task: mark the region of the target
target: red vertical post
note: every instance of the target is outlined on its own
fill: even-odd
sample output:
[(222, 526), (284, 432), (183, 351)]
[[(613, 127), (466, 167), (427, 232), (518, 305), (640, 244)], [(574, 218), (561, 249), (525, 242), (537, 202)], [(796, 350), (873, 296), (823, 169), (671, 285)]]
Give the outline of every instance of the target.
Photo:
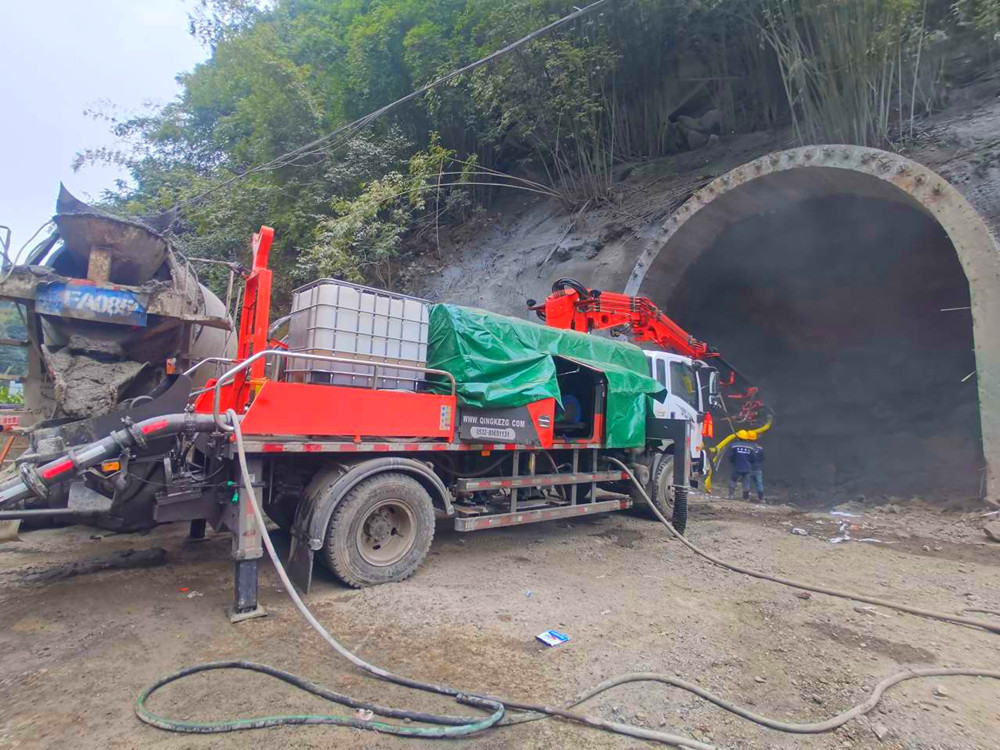
[[(263, 225), (259, 232), (255, 233), (253, 239), (253, 262), (250, 274), (246, 281), (239, 331), (238, 359), (242, 361), (267, 348), (272, 285), (272, 273), (268, 268), (269, 253), (274, 237), (274, 229)], [(245, 371), (237, 377), (234, 386), (239, 394), (237, 404), (244, 405), (249, 394), (248, 380), (263, 378), (265, 371), (265, 360), (259, 360), (252, 365), (248, 376)]]

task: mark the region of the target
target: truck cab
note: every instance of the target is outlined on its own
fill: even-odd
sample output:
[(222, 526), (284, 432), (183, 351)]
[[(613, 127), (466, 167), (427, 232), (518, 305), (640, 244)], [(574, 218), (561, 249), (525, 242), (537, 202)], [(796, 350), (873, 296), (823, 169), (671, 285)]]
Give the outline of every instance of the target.
[(652, 399), (652, 416), (661, 419), (680, 419), (692, 423), (689, 447), (693, 472), (703, 474), (705, 465), (704, 426), (707, 418), (709, 402), (718, 391), (718, 372), (713, 368), (680, 355), (659, 351), (645, 351), (651, 376), (664, 387), (665, 392)]

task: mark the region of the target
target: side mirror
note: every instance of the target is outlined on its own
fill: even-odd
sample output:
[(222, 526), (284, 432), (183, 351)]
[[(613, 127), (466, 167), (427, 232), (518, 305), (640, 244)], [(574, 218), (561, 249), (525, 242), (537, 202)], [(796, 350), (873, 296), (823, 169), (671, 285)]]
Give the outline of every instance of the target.
[(708, 399), (709, 405), (718, 408), (723, 407), (720, 384), (720, 375), (718, 371), (713, 369), (709, 374), (708, 387)]

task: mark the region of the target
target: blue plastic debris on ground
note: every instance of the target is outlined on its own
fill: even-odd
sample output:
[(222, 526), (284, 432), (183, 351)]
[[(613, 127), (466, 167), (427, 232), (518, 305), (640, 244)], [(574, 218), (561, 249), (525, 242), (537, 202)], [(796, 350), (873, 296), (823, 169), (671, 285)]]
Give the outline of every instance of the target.
[(556, 630), (552, 629), (538, 635), (536, 638), (543, 643), (551, 647), (557, 646), (570, 640), (569, 636)]

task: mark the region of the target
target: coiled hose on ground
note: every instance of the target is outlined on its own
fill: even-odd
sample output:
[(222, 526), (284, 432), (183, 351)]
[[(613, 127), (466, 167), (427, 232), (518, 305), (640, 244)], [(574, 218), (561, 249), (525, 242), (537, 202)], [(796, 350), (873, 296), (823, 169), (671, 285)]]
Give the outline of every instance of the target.
[[(493, 712), (482, 719), (421, 713), (359, 701), (321, 687), (282, 670), (244, 661), (218, 662), (191, 667), (160, 679), (140, 694), (135, 706), (136, 715), (146, 723), (172, 732), (211, 733), (297, 724), (332, 724), (398, 735), (433, 739), (466, 736), (497, 727), (550, 717), (558, 717), (639, 739), (652, 740), (696, 750), (715, 750), (714, 746), (693, 739), (576, 713), (569, 710), (614, 687), (633, 682), (657, 682), (688, 691), (738, 716), (774, 730), (797, 734), (829, 732), (875, 708), (885, 691), (904, 681), (919, 678), (961, 676), (1000, 679), (1000, 671), (973, 669), (939, 669), (907, 670), (890, 676), (876, 686), (867, 700), (824, 722), (796, 724), (763, 717), (688, 682), (669, 675), (652, 673), (628, 673), (611, 679), (579, 695), (573, 703), (563, 709), (502, 698), (486, 696), (400, 676), (364, 661), (338, 642), (310, 612), (291, 583), (270, 539), (261, 510), (254, 499), (251, 504), (267, 552), (283, 585), (302, 617), (335, 651), (364, 672), (399, 685), (455, 698), (458, 703)], [(215, 722), (188, 722), (161, 717), (148, 709), (147, 702), (155, 690), (192, 674), (218, 669), (240, 669), (266, 674), (333, 702), (384, 717), (421, 722), (435, 726), (413, 727), (363, 718), (332, 715), (285, 715)], [(812, 592), (873, 604), (954, 624), (969, 625), (1000, 634), (1000, 627), (984, 621), (897, 604), (873, 597), (835, 590), (774, 576), (729, 564), (703, 551), (679, 534), (650, 500), (643, 487), (624, 464), (611, 458), (629, 477), (658, 520), (691, 551), (718, 566), (753, 577)], [(250, 498), (256, 498), (251, 483), (237, 414), (231, 411), (227, 415), (235, 429), (236, 448), (244, 486)], [(534, 714), (500, 723), (509, 709)]]

